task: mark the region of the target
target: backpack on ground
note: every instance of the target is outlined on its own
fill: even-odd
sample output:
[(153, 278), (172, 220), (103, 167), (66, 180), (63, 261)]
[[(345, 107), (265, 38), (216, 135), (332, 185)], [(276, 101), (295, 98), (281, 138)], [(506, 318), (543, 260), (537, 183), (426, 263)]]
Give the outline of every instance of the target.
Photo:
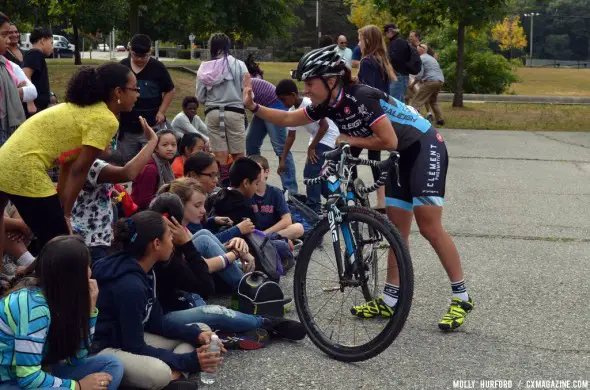
[(232, 299), (232, 309), (248, 314), (265, 316), (284, 317), (284, 294), (279, 284), (270, 280), (264, 273), (257, 271), (245, 274), (240, 281), (237, 291)]
[(244, 236), (245, 241), (248, 245), (250, 252), (255, 257), (255, 269), (264, 273), (272, 280), (278, 282), (280, 278), (284, 273), (282, 265), (281, 258), (270, 237), (266, 236), (263, 232), (256, 230), (252, 233)]
[(408, 48), (410, 52), (410, 57), (407, 63), (406, 62), (406, 67), (408, 71), (410, 74), (414, 75), (418, 74), (421, 70), (422, 66), (422, 62), (419, 54), (416, 48), (411, 45), (410, 43), (406, 41)]

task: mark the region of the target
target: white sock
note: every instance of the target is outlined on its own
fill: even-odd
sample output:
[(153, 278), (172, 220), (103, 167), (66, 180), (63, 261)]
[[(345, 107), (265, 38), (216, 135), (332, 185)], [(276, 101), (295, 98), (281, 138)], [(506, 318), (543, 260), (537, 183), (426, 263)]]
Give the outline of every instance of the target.
[(17, 261), (17, 265), (22, 266), (27, 266), (31, 264), (35, 259), (32, 254), (28, 251), (27, 250)]
[(465, 281), (463, 280), (459, 280), (461, 281), (451, 282), (452, 291), (453, 293), (452, 298), (458, 298), (464, 301), (468, 301), (469, 297), (465, 286)]
[(385, 283), (383, 294), (383, 301), (389, 306), (393, 308), (396, 305), (399, 298), (399, 286), (393, 284), (387, 283)]

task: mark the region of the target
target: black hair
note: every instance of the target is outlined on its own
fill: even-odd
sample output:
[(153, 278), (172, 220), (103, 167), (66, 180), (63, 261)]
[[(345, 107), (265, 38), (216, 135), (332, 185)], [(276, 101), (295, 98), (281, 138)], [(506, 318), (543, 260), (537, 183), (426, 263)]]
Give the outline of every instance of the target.
[(163, 186), (159, 191), (159, 195), (150, 203), (149, 210), (161, 214), (168, 214), (169, 220), (173, 217), (181, 224), (184, 217), (184, 204), (181, 198), (177, 194), (170, 192), (170, 183)]
[(255, 62), (253, 53), (250, 53), (247, 58), (245, 62), (247, 68), (250, 75), (254, 77), (258, 76), (263, 77), (264, 73), (264, 71), (260, 68), (259, 64)]
[(184, 172), (186, 176), (191, 172), (198, 174), (202, 173), (205, 169), (217, 161), (212, 154), (204, 152), (199, 152), (194, 155), (190, 157), (185, 161), (184, 166)]
[(29, 37), (29, 39), (30, 43), (34, 45), (36, 43), (42, 39), (45, 38), (49, 39), (50, 37), (53, 41), (53, 34), (51, 30), (46, 28), (34, 28)]
[(149, 52), (151, 48), (151, 41), (150, 37), (144, 34), (136, 34), (131, 38), (130, 45), (131, 50), (139, 54), (144, 54)]
[(257, 162), (249, 158), (245, 157), (242, 157), (236, 160), (235, 160), (229, 171), (229, 175), (230, 185), (237, 188), (241, 185), (244, 180), (249, 180), (247, 181), (252, 182), (258, 178), (261, 172), (261, 169)]
[(128, 67), (118, 63), (109, 62), (96, 67), (82, 67), (73, 75), (68, 84), (65, 101), (80, 106), (87, 106), (95, 104), (102, 101), (106, 103), (112, 98), (112, 94), (115, 88), (124, 88), (127, 84), (129, 75), (131, 71)]
[(258, 164), (264, 169), (270, 169), (268, 160), (263, 156), (261, 155), (251, 155), (247, 157), (254, 161)]
[(12, 24), (10, 18), (5, 14), (1, 12), (0, 13), (0, 26), (6, 23), (8, 23)]
[(163, 239), (166, 230), (166, 226), (162, 215), (154, 211), (146, 210), (138, 213), (126, 219), (119, 219), (115, 226), (114, 238), (116, 243), (125, 251), (133, 255), (138, 259), (142, 258), (145, 254), (150, 243), (156, 239)]
[(65, 359), (75, 357), (82, 344), (88, 349), (89, 333), (90, 297), (88, 275), (88, 269), (91, 259), (90, 253), (83, 240), (77, 236), (59, 236), (48, 242), (39, 253), (35, 269), (35, 276), (37, 280), (37, 286), (41, 288), (51, 315), (51, 320), (45, 344), (49, 348), (43, 360), (43, 364), (53, 364)]
[(410, 32), (413, 32), (419, 41), (420, 39), (421, 41), (421, 35), (419, 30), (413, 30)]
[(219, 54), (223, 54), (225, 58), (229, 55), (230, 45), (230, 38), (225, 34), (220, 32), (218, 33), (213, 33), (209, 40), (209, 44), (211, 59), (215, 59)]
[(333, 44), (334, 44), (334, 40), (332, 36), (328, 35), (324, 35), (320, 38), (319, 42), (319, 46), (317, 46), (321, 48), (324, 47), (329, 46)]
[(178, 147), (178, 151), (180, 155), (184, 155), (185, 151), (188, 149), (193, 149), (199, 139), (204, 141), (204, 139), (200, 134), (194, 133), (188, 133), (183, 135), (181, 139)]
[(199, 105), (198, 100), (195, 96), (187, 96), (183, 99), (182, 104), (182, 108), (185, 109), (190, 103), (194, 103), (197, 105), (197, 109)]
[(298, 88), (296, 84), (293, 80), (289, 79), (283, 79), (277, 84), (276, 89), (276, 95), (279, 96), (284, 96), (288, 95), (293, 94), (293, 93), (298, 94)]

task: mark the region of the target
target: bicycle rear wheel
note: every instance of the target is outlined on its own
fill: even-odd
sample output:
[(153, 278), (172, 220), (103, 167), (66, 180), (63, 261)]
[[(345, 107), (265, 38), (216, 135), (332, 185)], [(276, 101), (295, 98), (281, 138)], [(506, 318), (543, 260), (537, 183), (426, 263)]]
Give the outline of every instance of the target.
[[(343, 221), (341, 225), (356, 226), (356, 231), (369, 231), (371, 236), (381, 242), (370, 242), (373, 262), (370, 267), (376, 266), (379, 271), (374, 273), (377, 282), (372, 282), (365, 277), (367, 267), (358, 264), (364, 264), (365, 256), (357, 256), (355, 273), (347, 276), (344, 286), (340, 283), (328, 221), (323, 219), (314, 227), (300, 252), (294, 274), (294, 297), (299, 317), (313, 343), (325, 353), (337, 360), (349, 362), (367, 360), (377, 355), (390, 346), (402, 329), (409, 313), (413, 294), (413, 271), (410, 257), (401, 237), (391, 222), (378, 213), (361, 207), (352, 206), (340, 209)], [(376, 283), (382, 292), (388, 270), (388, 255), (390, 249), (395, 256), (400, 279), (400, 294), (394, 315), (388, 318), (359, 319), (350, 313), (350, 308), (368, 301), (366, 292), (376, 290), (366, 284)], [(352, 231), (356, 253), (363, 253), (364, 238), (359, 240)], [(343, 263), (350, 260), (346, 255), (345, 245), (341, 235), (340, 244)]]

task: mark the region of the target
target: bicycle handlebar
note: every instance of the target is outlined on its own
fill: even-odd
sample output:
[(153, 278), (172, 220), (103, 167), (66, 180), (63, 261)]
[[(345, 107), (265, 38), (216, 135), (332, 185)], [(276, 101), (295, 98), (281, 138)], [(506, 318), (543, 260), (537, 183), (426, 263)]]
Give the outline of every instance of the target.
[(373, 192), (385, 184), (390, 170), (394, 164), (396, 167), (399, 187), (399, 172), (398, 165), (399, 153), (395, 151), (391, 151), (389, 157), (385, 160), (381, 161), (367, 160), (354, 157), (350, 155), (350, 146), (347, 144), (341, 144), (338, 148), (324, 153), (326, 159), (328, 164), (321, 176), (312, 179), (304, 178), (302, 182), (306, 185), (312, 185), (317, 184), (331, 176), (337, 174), (337, 162), (344, 156), (343, 163), (356, 166), (361, 165), (374, 167), (380, 170), (380, 177), (370, 186), (356, 189), (362, 194)]

